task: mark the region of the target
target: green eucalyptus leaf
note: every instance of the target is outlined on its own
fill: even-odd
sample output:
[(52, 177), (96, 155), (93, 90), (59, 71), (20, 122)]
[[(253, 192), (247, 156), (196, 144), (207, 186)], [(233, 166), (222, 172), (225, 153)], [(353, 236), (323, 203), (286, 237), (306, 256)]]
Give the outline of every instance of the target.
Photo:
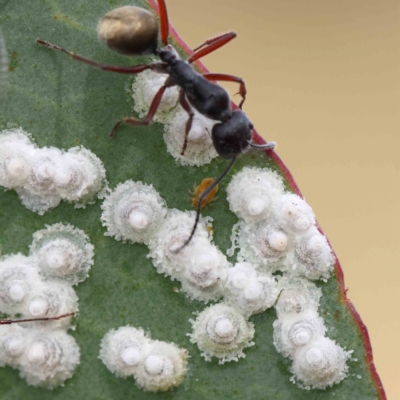
[[(272, 342), (272, 324), (276, 317), (275, 309), (250, 317), (256, 328), (255, 345), (245, 350), (246, 358), (219, 366), (218, 361), (206, 362), (186, 335), (192, 329), (189, 321), (194, 312), (204, 309), (204, 303), (189, 300), (175, 289), (178, 284), (158, 274), (147, 256), (148, 249), (144, 244), (124, 244), (104, 235), (105, 230), (100, 221), (100, 201), (83, 209), (74, 209), (73, 205), (64, 203), (40, 216), (26, 209), (14, 191), (0, 192), (0, 222), (2, 254), (27, 253), (34, 232), (49, 224), (60, 222), (69, 223), (85, 231), (95, 247), (95, 263), (87, 280), (75, 287), (79, 300), (79, 314), (76, 320), (76, 330), (72, 332), (81, 349), (81, 362), (74, 375), (65, 385), (52, 391), (28, 386), (18, 375), (18, 371), (7, 367), (0, 369), (0, 391), (2, 400), (21, 399), (150, 399), (161, 398), (170, 399), (306, 399), (367, 400), (381, 398), (371, 374), (374, 369), (366, 361), (366, 341), (343, 299), (338, 275), (319, 285), (324, 293), (319, 311), (328, 328), (327, 335), (348, 350), (354, 350), (352, 360), (348, 360), (349, 376), (340, 383), (325, 390), (304, 391), (290, 382), (289, 361), (276, 352)], [(133, 79), (124, 75), (108, 73), (78, 62), (60, 53), (45, 48), (34, 42), (39, 37), (99, 62), (118, 65), (130, 65), (132, 60), (109, 51), (97, 39), (96, 28), (99, 18), (111, 9), (125, 4), (119, 0), (38, 0), (34, 2), (10, 0), (0, 0), (0, 22), (10, 59), (8, 98), (0, 104), (0, 129), (18, 125), (31, 134), (38, 146), (55, 146), (66, 149), (81, 144), (95, 153), (104, 163), (111, 188), (128, 179), (151, 183), (166, 201), (169, 208), (191, 209), (189, 191), (205, 177), (217, 177), (228, 162), (219, 157), (205, 167), (182, 167), (168, 154), (162, 137), (163, 125), (155, 123), (147, 127), (120, 127), (116, 139), (110, 139), (108, 135), (114, 123), (121, 118), (132, 114), (133, 104), (125, 88)], [(172, 341), (189, 351), (190, 370), (183, 386), (166, 393), (146, 393), (137, 388), (132, 379), (120, 379), (111, 374), (98, 358), (100, 339), (111, 329), (128, 324), (149, 330), (153, 339)], [(238, 219), (229, 209), (224, 194), (229, 178), (222, 182), (218, 199), (202, 213), (214, 217), (214, 241), (224, 253), (231, 245), (230, 236), (233, 225)], [(279, 170), (279, 165), (264, 153), (255, 150), (243, 155), (234, 166), (232, 173), (239, 171), (243, 166), (261, 166)], [(145, 1), (133, 0), (131, 4), (149, 8)], [(133, 63), (145, 63), (149, 58), (139, 57)]]

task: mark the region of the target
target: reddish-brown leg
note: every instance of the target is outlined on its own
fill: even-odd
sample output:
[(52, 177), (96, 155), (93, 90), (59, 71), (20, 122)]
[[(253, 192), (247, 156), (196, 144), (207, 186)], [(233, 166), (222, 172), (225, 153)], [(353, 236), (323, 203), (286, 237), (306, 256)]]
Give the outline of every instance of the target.
[(144, 120), (139, 120), (133, 117), (126, 117), (116, 123), (113, 127), (111, 132), (110, 137), (115, 137), (116, 129), (123, 123), (134, 126), (141, 126), (150, 124), (160, 104), (163, 95), (165, 91), (168, 87), (172, 86), (167, 80), (164, 85), (160, 87), (160, 88), (154, 97), (149, 109), (147, 116)]
[(188, 137), (192, 124), (194, 113), (191, 107), (186, 98), (184, 91), (181, 88), (179, 95), (179, 100), (180, 104), (185, 111), (189, 114), (189, 117), (186, 123), (185, 130), (184, 142), (182, 147), (181, 154), (183, 156), (187, 147)]
[(60, 319), (74, 316), (76, 314), (73, 312), (71, 313), (65, 314), (55, 317), (34, 318), (28, 319), (18, 319), (20, 320), (6, 319), (0, 320), (0, 325), (4, 325), (16, 323), (28, 322), (47, 321), (58, 320)]
[(61, 47), (39, 39), (37, 39), (36, 42), (48, 48), (63, 52), (74, 59), (79, 61), (101, 69), (105, 71), (108, 71), (125, 74), (135, 74), (140, 73), (146, 70), (150, 69), (154, 70), (158, 72), (164, 72), (165, 69), (162, 63), (143, 64), (127, 67), (118, 66), (106, 65), (101, 64), (86, 58), (75, 54)]
[(193, 49), (193, 52), (196, 52), (202, 48), (207, 45), (207, 46), (212, 44), (217, 41), (226, 37), (227, 36), (231, 37), (230, 41), (231, 40), (236, 37), (236, 33), (234, 32), (229, 32), (227, 33), (221, 34), (214, 37), (208, 39), (204, 42)]
[(239, 105), (239, 109), (240, 107), (241, 109), (246, 97), (247, 92), (245, 84), (242, 78), (235, 76), (227, 74), (213, 73), (206, 73), (202, 75), (208, 80), (215, 81), (220, 81), (235, 82), (240, 84), (239, 92), (236, 94), (240, 94), (242, 98), (242, 100)]
[(197, 50), (188, 60), (189, 63), (191, 63), (206, 55), (207, 55), (223, 46), (230, 41), (236, 37), (236, 32), (229, 32), (224, 34), (223, 34), (213, 38), (209, 39), (205, 42), (197, 47), (195, 50)]
[(158, 0), (160, 19), (161, 40), (163, 44), (165, 47), (168, 43), (169, 29), (169, 21), (168, 19), (167, 8), (164, 0)]

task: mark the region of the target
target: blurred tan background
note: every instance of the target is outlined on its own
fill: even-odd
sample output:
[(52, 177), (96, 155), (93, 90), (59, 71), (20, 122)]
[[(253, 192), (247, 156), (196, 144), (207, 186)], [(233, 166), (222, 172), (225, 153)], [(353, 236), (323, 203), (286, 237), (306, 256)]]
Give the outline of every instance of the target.
[[(202, 59), (211, 71), (240, 75), (246, 80), (248, 95), (244, 108), (262, 136), (278, 143), (278, 153), (291, 171), (308, 203), (312, 206), (344, 269), (346, 286), (350, 288), (348, 294), (368, 328), (373, 346), (375, 362), (389, 399), (400, 399), (400, 256), (399, 252), (400, 226), (399, 210), (400, 80), (399, 56), (400, 8), (397, 0), (167, 0), (170, 20), (189, 46), (194, 47), (209, 37), (231, 30), (238, 32), (238, 38), (213, 54)], [(236, 85), (224, 85), (235, 94)]]

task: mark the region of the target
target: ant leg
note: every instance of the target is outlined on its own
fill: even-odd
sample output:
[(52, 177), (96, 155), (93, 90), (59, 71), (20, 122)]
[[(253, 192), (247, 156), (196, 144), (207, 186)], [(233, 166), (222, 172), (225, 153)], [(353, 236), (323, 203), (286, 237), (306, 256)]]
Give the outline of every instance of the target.
[(75, 54), (61, 47), (42, 40), (40, 39), (35, 40), (37, 43), (46, 47), (52, 49), (63, 52), (64, 53), (76, 60), (90, 65), (101, 69), (105, 71), (108, 71), (125, 74), (135, 74), (140, 73), (148, 69), (156, 70), (154, 71), (158, 72), (164, 72), (165, 68), (164, 69), (163, 63), (141, 64), (133, 66), (127, 67), (118, 66), (106, 65), (101, 64), (86, 58)]
[(161, 40), (164, 46), (167, 46), (168, 42), (169, 30), (169, 23), (166, 5), (164, 0), (158, 0), (159, 9), (160, 23), (161, 36)]
[(8, 319), (4, 319), (0, 320), (0, 325), (7, 325), (15, 323), (30, 322), (41, 321), (45, 321), (58, 320), (64, 318), (75, 316), (75, 312), (73, 312), (54, 317), (46, 317), (40, 318), (22, 319), (16, 320)]
[(185, 111), (189, 114), (189, 117), (186, 123), (184, 141), (181, 152), (180, 154), (183, 156), (187, 147), (188, 137), (188, 135), (192, 126), (192, 122), (194, 114), (193, 110), (192, 109), (185, 96), (185, 92), (181, 89), (179, 95), (179, 100), (180, 104)]
[(165, 91), (168, 87), (172, 86), (167, 80), (164, 85), (160, 87), (160, 88), (154, 97), (149, 109), (147, 116), (144, 120), (138, 120), (133, 117), (126, 117), (116, 123), (113, 127), (111, 132), (110, 137), (114, 137), (117, 129), (123, 122), (129, 125), (136, 126), (149, 125), (152, 120), (160, 104), (163, 95)]
[(234, 36), (229, 40), (231, 40), (236, 37), (236, 33), (234, 32), (230, 32), (228, 33), (220, 34), (220, 35), (207, 39), (207, 40), (193, 49), (193, 52), (196, 52), (207, 45), (208, 46), (221, 39), (226, 37), (227, 36)]
[(218, 49), (236, 37), (236, 32), (229, 32), (213, 38), (208, 40), (195, 49), (202, 49), (193, 53), (187, 61), (191, 63), (206, 55), (207, 55), (214, 51)]
[(240, 110), (241, 109), (244, 102), (245, 101), (247, 92), (245, 84), (242, 78), (235, 76), (227, 74), (211, 73), (206, 73), (202, 75), (208, 80), (223, 81), (232, 82), (236, 82), (240, 84), (239, 92), (236, 94), (240, 94), (242, 98), (242, 100), (239, 105)]
[(220, 182), (227, 174), (233, 165), (236, 159), (236, 156), (234, 156), (229, 164), (218, 178), (214, 180), (214, 182), (203, 191), (198, 198), (197, 207), (196, 217), (194, 225), (188, 239), (184, 243), (181, 247), (174, 251), (174, 253), (178, 253), (180, 251), (189, 244), (195, 233), (200, 217), (201, 206), (204, 200), (208, 195)]

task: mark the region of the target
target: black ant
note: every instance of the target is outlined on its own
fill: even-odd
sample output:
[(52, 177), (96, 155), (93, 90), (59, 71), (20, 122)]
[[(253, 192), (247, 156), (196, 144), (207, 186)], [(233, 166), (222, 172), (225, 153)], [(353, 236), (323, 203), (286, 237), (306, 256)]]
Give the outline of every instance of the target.
[[(164, 73), (169, 75), (164, 84), (155, 95), (145, 119), (139, 120), (133, 117), (126, 117), (114, 124), (110, 137), (114, 136), (120, 124), (124, 123), (135, 126), (148, 125), (152, 120), (160, 104), (163, 94), (168, 87), (175, 86), (180, 86), (179, 103), (188, 114), (188, 119), (186, 124), (184, 141), (181, 154), (183, 155), (187, 146), (187, 138), (191, 127), (194, 114), (192, 107), (206, 117), (219, 122), (212, 128), (212, 136), (213, 144), (218, 154), (231, 161), (222, 173), (198, 198), (196, 219), (190, 235), (183, 245), (177, 251), (183, 249), (191, 240), (195, 232), (200, 216), (201, 205), (204, 199), (227, 174), (238, 156), (250, 147), (266, 149), (274, 149), (275, 143), (271, 142), (264, 145), (257, 145), (251, 141), (253, 126), (241, 109), (246, 97), (246, 88), (242, 78), (227, 74), (211, 73), (200, 74), (189, 65), (204, 56), (218, 49), (236, 37), (236, 32), (229, 32), (209, 39), (194, 49), (194, 53), (186, 61), (181, 59), (175, 49), (168, 43), (169, 29), (169, 24), (165, 0), (159, 0), (161, 40), (163, 47), (158, 47), (158, 26), (157, 21), (153, 14), (148, 11), (138, 7), (126, 6), (115, 9), (106, 14), (100, 22), (98, 28), (98, 37), (112, 50), (130, 56), (153, 54), (159, 57), (162, 61), (126, 67), (103, 65), (75, 54), (59, 46), (37, 39), (37, 43), (52, 49), (60, 51), (77, 60), (99, 68), (106, 71), (128, 74), (137, 74), (149, 69), (159, 73)], [(225, 89), (210, 81), (224, 81), (235, 82), (240, 85), (239, 92), (242, 98), (238, 109), (232, 110), (229, 96)]]
[(33, 322), (44, 321), (48, 321), (57, 320), (69, 317), (71, 317), (75, 316), (75, 312), (65, 314), (54, 317), (33, 318), (25, 319), (0, 319), (0, 325), (8, 325), (16, 323)]

